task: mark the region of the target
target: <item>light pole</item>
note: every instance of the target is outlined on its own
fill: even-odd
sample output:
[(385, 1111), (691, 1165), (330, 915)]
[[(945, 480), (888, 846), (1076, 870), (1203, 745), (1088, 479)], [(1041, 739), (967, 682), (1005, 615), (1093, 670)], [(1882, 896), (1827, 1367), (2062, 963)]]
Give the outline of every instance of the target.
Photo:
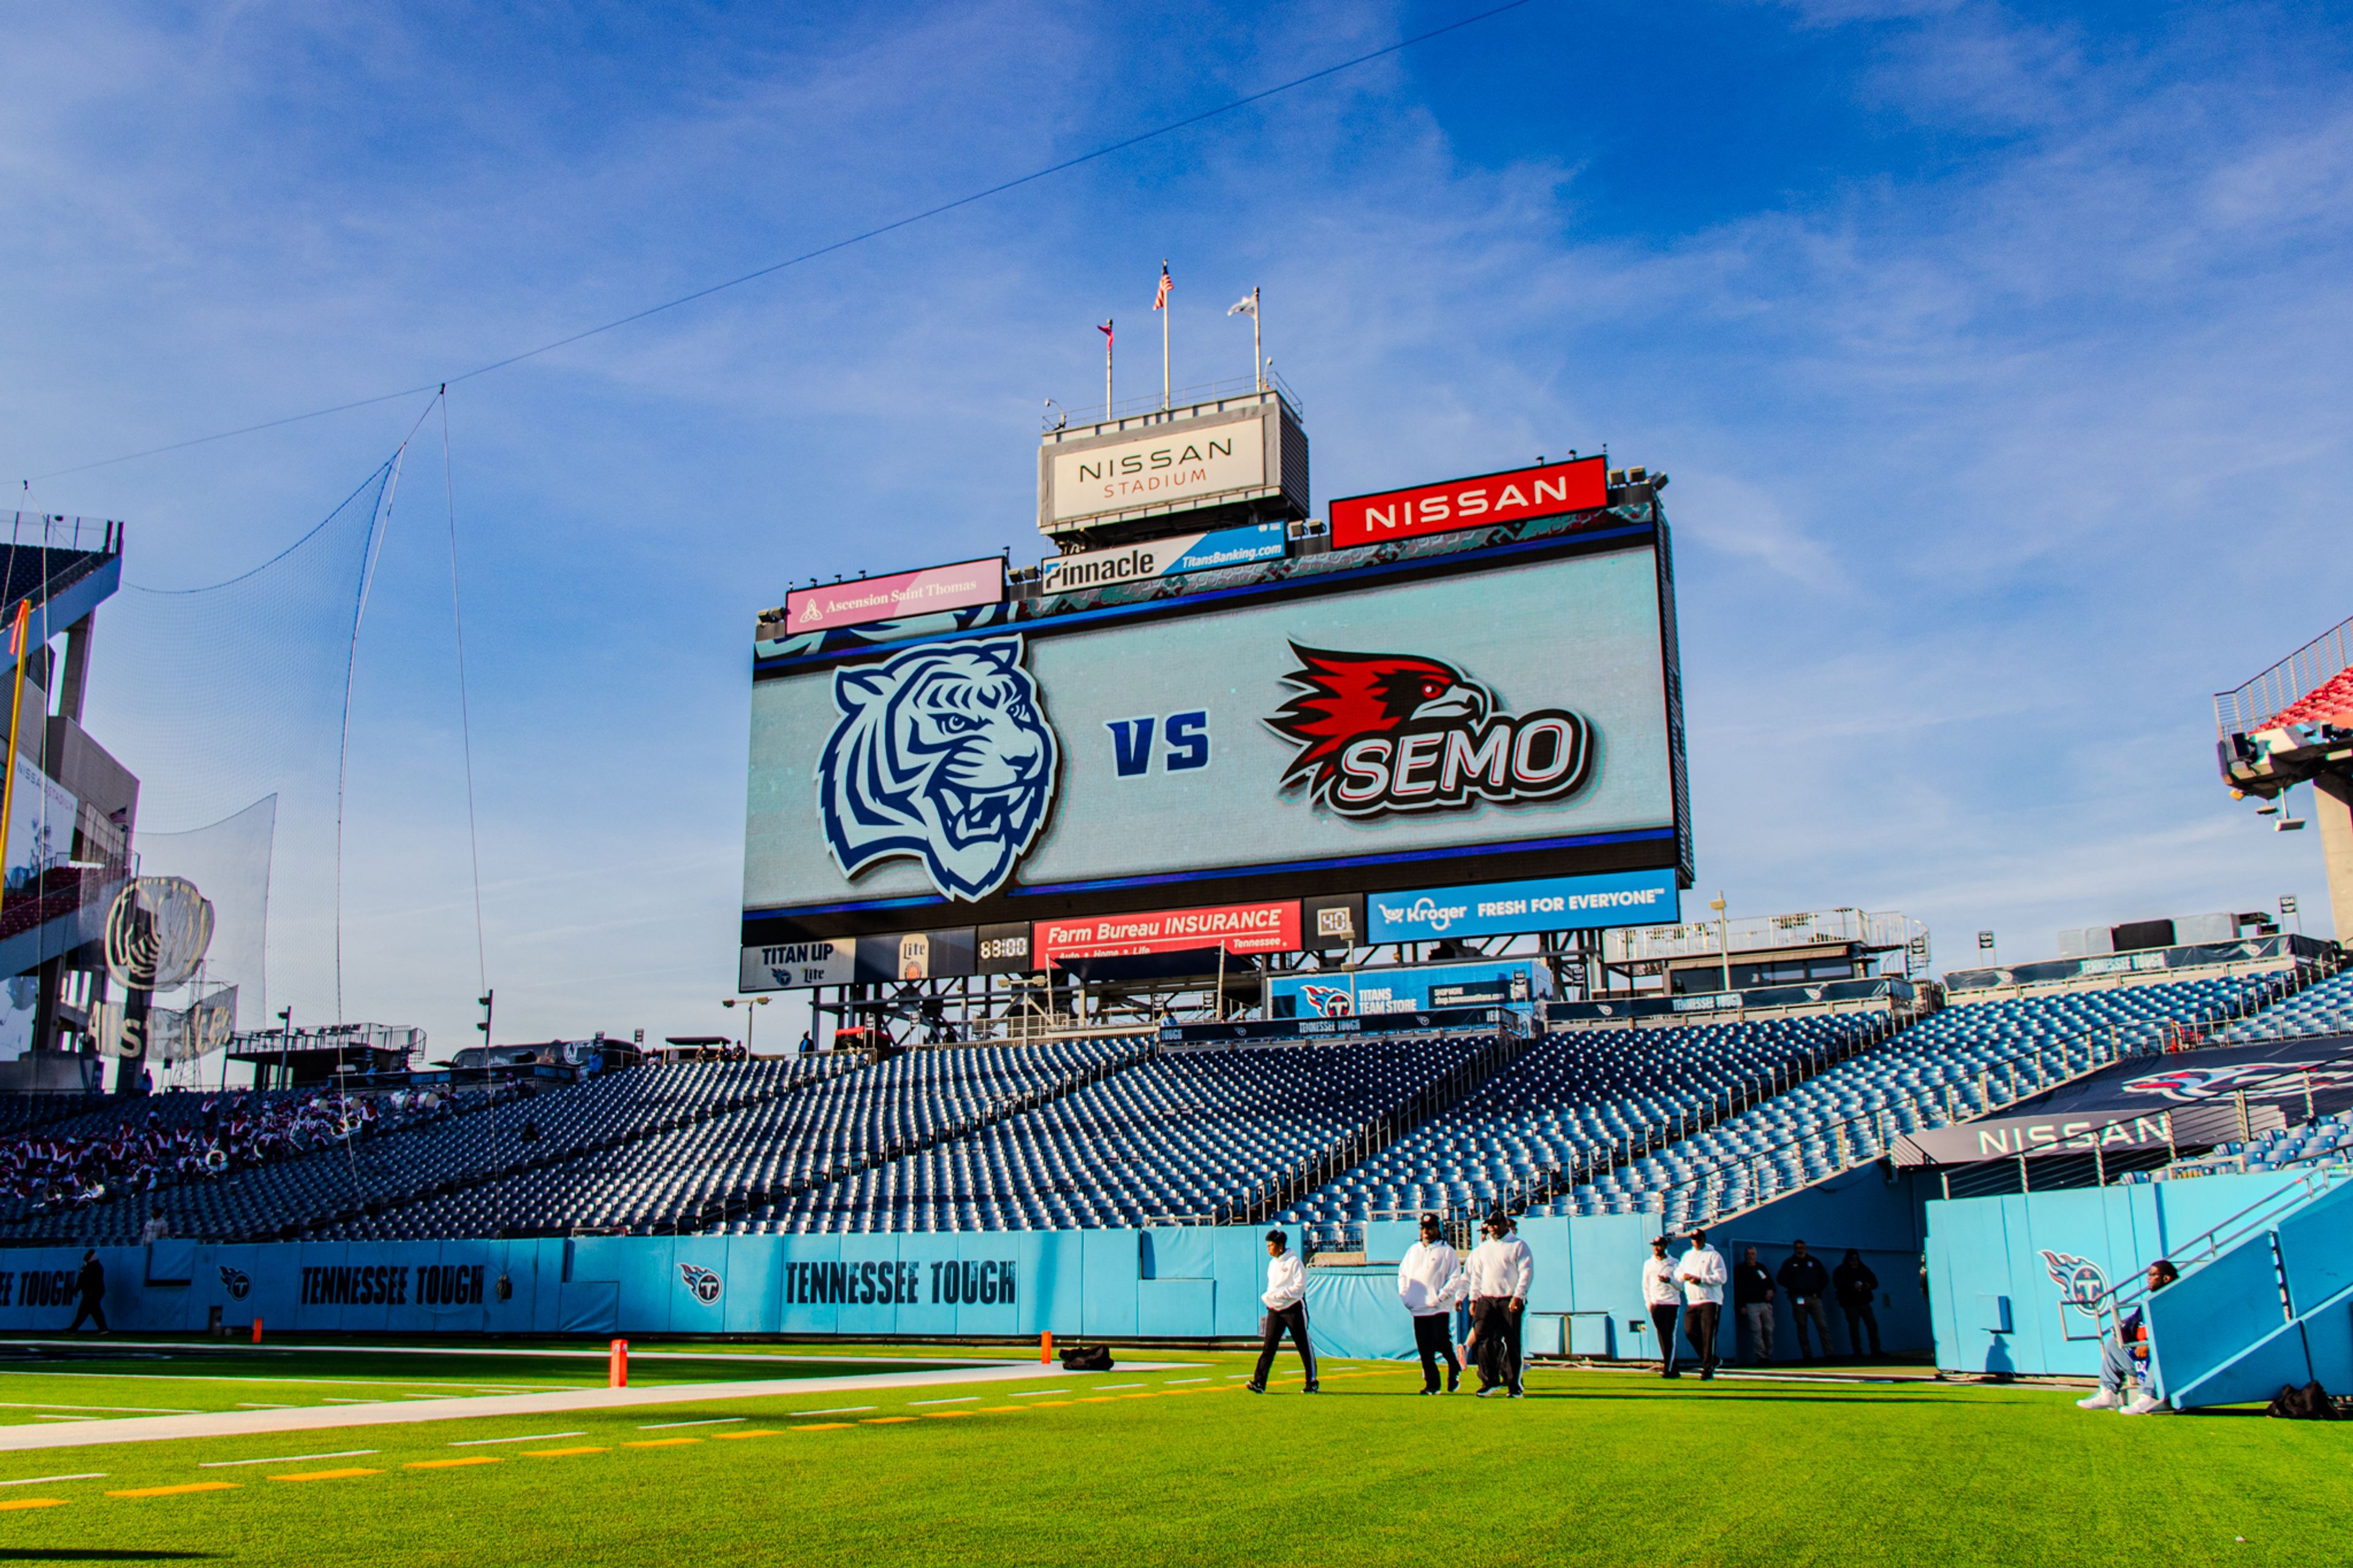
[(1729, 969), (1728, 919), (1726, 913), (1726, 901), (1721, 889), (1716, 896), (1707, 906), (1715, 911), (1719, 923), (1720, 951), (1722, 965), (1722, 990), (1728, 994), (1732, 989)]
[(753, 1011), (756, 1006), (769, 1005), (770, 997), (765, 995), (754, 997), (723, 998), (721, 1004), (723, 1007), (733, 1008), (740, 1004), (747, 1009), (747, 1023), (745, 1043), (747, 1057), (751, 1054), (754, 1032), (753, 1026), (757, 1015)]

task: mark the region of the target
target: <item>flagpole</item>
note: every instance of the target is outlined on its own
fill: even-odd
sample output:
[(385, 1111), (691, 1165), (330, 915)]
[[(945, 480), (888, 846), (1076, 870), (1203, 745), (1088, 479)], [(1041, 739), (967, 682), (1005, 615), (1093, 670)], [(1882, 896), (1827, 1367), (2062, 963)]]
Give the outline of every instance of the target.
[(1254, 285), (1252, 294), (1254, 380), (1257, 390), (1262, 393), (1266, 388), (1263, 368), (1260, 289)]
[(0, 900), (5, 900), (5, 864), (11, 821), (20, 735), (27, 649), (29, 598), (19, 602), (12, 633), (16, 660), (14, 687), (16, 696), (10, 713), (5, 782), (0, 784)]
[(1113, 330), (1116, 320), (1108, 318), (1103, 328), (1106, 342), (1105, 378), (1106, 397), (1104, 418), (1108, 422), (1113, 416), (1113, 355), (1115, 340)]
[[(1172, 400), (1169, 353), (1169, 316), (1171, 312), (1165, 298), (1161, 302), (1160, 312), (1163, 318), (1164, 353), (1164, 411), (1171, 407)], [(1167, 260), (1164, 258), (1164, 281), (1167, 274)]]

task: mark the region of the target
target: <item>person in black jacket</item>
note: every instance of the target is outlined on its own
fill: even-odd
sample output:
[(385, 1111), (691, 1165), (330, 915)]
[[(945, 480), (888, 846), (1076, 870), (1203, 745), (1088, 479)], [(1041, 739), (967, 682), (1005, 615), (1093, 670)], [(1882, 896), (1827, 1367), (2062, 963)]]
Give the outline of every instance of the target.
[(1794, 1241), (1792, 1256), (1785, 1260), (1778, 1273), (1778, 1284), (1788, 1295), (1800, 1357), (1808, 1362), (1817, 1359), (1809, 1341), (1809, 1322), (1820, 1338), (1821, 1356), (1831, 1355), (1831, 1332), (1823, 1298), (1830, 1286), (1829, 1273), (1819, 1258), (1810, 1255), (1803, 1239)]
[(94, 1320), (97, 1331), (102, 1334), (109, 1331), (102, 1303), (104, 1286), (104, 1272), (95, 1249), (87, 1251), (78, 1277), (79, 1309), (67, 1332), (77, 1332), (86, 1320)]
[(1756, 1247), (1744, 1247), (1742, 1261), (1733, 1268), (1733, 1289), (1738, 1325), (1747, 1342), (1747, 1359), (1754, 1364), (1770, 1363), (1773, 1356), (1775, 1330), (1773, 1306), (1776, 1292), (1772, 1274), (1760, 1263)]
[(1839, 1268), (1832, 1274), (1832, 1283), (1847, 1324), (1851, 1357), (1862, 1357), (1863, 1331), (1868, 1328), (1872, 1356), (1878, 1359), (1883, 1353), (1873, 1301), (1879, 1284), (1875, 1275), (1862, 1259), (1857, 1249), (1848, 1248)]

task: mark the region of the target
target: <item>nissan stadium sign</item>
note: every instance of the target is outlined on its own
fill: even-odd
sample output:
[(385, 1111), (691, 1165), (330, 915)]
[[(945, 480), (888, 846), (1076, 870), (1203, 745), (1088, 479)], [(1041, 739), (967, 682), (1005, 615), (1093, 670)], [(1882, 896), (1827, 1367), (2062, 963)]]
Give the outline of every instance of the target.
[(1182, 424), (1169, 430), (1091, 448), (1053, 453), (1051, 519), (1059, 522), (1150, 507), (1191, 506), (1224, 493), (1261, 489), (1267, 482), (1262, 420), (1253, 417), (1219, 425)]

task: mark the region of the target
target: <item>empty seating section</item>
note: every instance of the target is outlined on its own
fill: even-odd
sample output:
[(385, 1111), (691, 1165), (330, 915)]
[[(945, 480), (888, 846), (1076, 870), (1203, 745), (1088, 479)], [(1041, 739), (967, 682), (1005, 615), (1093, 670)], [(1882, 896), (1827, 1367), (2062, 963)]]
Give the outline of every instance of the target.
[(1532, 1211), (1570, 1215), (1663, 1211), (1668, 1225), (1688, 1226), (1769, 1200), (1885, 1153), (1897, 1134), (1967, 1120), (2128, 1053), (2158, 1047), (2180, 1029), (2235, 1016), (2276, 993), (2282, 981), (2262, 977), (2234, 977), (2035, 995), (1947, 1007), (1907, 1026), (1884, 1044), (1720, 1123)]
[(2353, 1032), (2353, 969), (2345, 970), (2253, 1016), (2241, 1020), (2218, 1032), (2211, 1042), (2217, 1045)]
[[(2204, 1175), (2222, 1171), (2266, 1171), (2353, 1163), (2353, 1110), (2321, 1117), (2302, 1126), (2280, 1129), (2251, 1140), (2218, 1146), (2202, 1156), (2178, 1163), (2184, 1173)], [(2169, 1179), (2176, 1167), (2128, 1173), (2120, 1179), (2124, 1184)]]
[[(322, 1234), (352, 1238), (407, 1239), (501, 1232), (694, 1228), (725, 1213), (930, 1142), (968, 1131), (983, 1121), (1102, 1074), (1145, 1047), (1109, 1038), (1031, 1046), (923, 1049), (805, 1083), (795, 1092), (581, 1156), (434, 1196), (424, 1202), (347, 1220)], [(671, 1068), (661, 1074), (706, 1070)]]
[(669, 1122), (696, 1119), (751, 1100), (770, 1098), (802, 1081), (836, 1071), (836, 1064), (769, 1061), (642, 1068), (548, 1089), (533, 1083), (503, 1087), (495, 1098), (470, 1089), (459, 1101), (488, 1109), (448, 1117), (212, 1179), (196, 1179), (125, 1202), (108, 1203), (0, 1228), (0, 1239), (71, 1239), (114, 1243), (136, 1240), (149, 1208), (159, 1209), (175, 1235), (223, 1239), (296, 1234), (353, 1211), (396, 1206), (443, 1186), (473, 1184), (525, 1161), (542, 1161), (639, 1136)]
[(1157, 1219), (1237, 1219), (1264, 1209), (1271, 1183), (1332, 1159), (1351, 1137), (1380, 1136), (1451, 1079), (1458, 1084), (1502, 1048), (1493, 1035), (1364, 1040), (1339, 1047), (1294, 1046), (1166, 1052), (950, 1144), (928, 1149), (762, 1209), (734, 1229), (764, 1232), (1019, 1229), (1131, 1226)]
[(1746, 1023), (1552, 1033), (1452, 1109), (1284, 1212), (1282, 1218), (1307, 1227), (1322, 1246), (1338, 1246), (1366, 1218), (1408, 1216), (1424, 1210), (1485, 1212), (1500, 1202), (1517, 1208), (1548, 1173), (1641, 1149), (1704, 1110), (1714, 1115), (1747, 1102), (1855, 1047), (1884, 1021), (1852, 1014)]

